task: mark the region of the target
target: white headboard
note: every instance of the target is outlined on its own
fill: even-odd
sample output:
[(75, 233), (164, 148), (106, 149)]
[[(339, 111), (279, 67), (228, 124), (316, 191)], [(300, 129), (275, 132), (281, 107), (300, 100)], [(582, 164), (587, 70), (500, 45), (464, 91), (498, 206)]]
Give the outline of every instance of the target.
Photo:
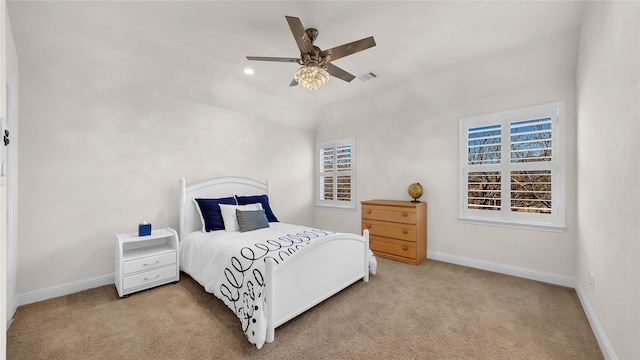
[(197, 231), (202, 229), (202, 225), (199, 213), (193, 200), (195, 197), (204, 198), (220, 198), (233, 196), (235, 195), (244, 196), (269, 194), (269, 181), (262, 182), (251, 179), (239, 177), (220, 177), (201, 181), (187, 185), (184, 178), (180, 178), (180, 232), (179, 236), (180, 240), (193, 231)]

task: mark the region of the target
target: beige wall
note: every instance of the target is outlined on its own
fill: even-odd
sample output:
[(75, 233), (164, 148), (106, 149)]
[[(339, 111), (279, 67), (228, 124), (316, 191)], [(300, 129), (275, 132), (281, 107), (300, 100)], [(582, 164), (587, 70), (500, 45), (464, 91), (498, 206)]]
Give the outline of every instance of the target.
[[(273, 123), (258, 116), (241, 113), (217, 106), (215, 97), (206, 104), (183, 97), (162, 87), (140, 86), (139, 79), (123, 75), (119, 69), (90, 68), (83, 63), (83, 58), (61, 53), (55, 61), (47, 59), (46, 49), (25, 48), (32, 53), (21, 63), (20, 96), (20, 187), (19, 197), (18, 292), (22, 293), (110, 274), (114, 271), (114, 233), (136, 231), (138, 222), (147, 221), (157, 228), (170, 226), (178, 230), (178, 185), (180, 176), (192, 182), (206, 178), (233, 175), (271, 181), (273, 210), (282, 221), (313, 225), (312, 171), (313, 134), (311, 130)], [(96, 47), (90, 56), (117, 56), (123, 49), (116, 47)], [(144, 59), (131, 58), (127, 66), (133, 69), (145, 69)]]
[[(577, 290), (587, 304), (587, 314), (591, 314), (592, 327), (599, 328), (607, 335), (598, 339), (607, 358), (640, 359), (640, 145), (640, 2), (591, 2), (587, 7), (581, 31), (577, 73), (578, 153), (577, 163), (578, 187)], [(590, 287), (588, 274), (590, 270), (594, 275), (594, 286)]]
[[(317, 130), (317, 140), (356, 136), (356, 181), (358, 202), (374, 198), (410, 200), (406, 191), (408, 184), (419, 181), (425, 190), (421, 200), (428, 201), (428, 252), (430, 256), (450, 256), (531, 270), (543, 274), (559, 275), (570, 281), (575, 274), (575, 74), (575, 63), (577, 48), (577, 32), (573, 31), (509, 49), (453, 67), (436, 74), (417, 74), (414, 81), (400, 84), (394, 89), (332, 107), (324, 112), (329, 121)], [(458, 118), (561, 100), (566, 100), (567, 230), (560, 233), (458, 223)], [(360, 232), (360, 206), (355, 212), (316, 209), (316, 225), (320, 227), (334, 226), (344, 231)], [(357, 118), (353, 125), (342, 125), (341, 121), (345, 116)]]

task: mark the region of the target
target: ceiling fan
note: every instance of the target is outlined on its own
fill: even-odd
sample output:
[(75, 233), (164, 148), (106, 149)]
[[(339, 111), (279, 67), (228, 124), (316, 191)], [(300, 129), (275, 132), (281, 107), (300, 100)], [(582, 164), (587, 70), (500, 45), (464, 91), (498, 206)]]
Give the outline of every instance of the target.
[(333, 64), (332, 61), (372, 47), (376, 45), (374, 38), (372, 36), (326, 50), (321, 50), (313, 44), (318, 34), (318, 30), (314, 28), (305, 29), (298, 17), (285, 16), (300, 52), (300, 58), (270, 57), (247, 56), (247, 60), (289, 62), (296, 63), (303, 66), (296, 73), (290, 86), (301, 85), (309, 90), (314, 90), (325, 84), (328, 80), (330, 75), (350, 83), (355, 77), (355, 76)]

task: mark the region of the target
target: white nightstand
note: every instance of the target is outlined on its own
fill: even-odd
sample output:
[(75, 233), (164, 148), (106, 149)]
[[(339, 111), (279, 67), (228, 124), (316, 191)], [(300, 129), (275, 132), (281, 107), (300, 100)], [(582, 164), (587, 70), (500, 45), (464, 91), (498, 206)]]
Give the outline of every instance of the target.
[(122, 298), (129, 294), (179, 280), (179, 268), (178, 239), (176, 231), (170, 228), (153, 230), (149, 236), (138, 236), (138, 232), (132, 233), (116, 234), (115, 249), (115, 284), (118, 294)]

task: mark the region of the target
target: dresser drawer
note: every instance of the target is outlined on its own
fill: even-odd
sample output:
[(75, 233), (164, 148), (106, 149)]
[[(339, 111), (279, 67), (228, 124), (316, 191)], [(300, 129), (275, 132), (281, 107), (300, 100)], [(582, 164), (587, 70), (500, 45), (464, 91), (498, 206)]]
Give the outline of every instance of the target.
[(425, 259), (427, 250), (426, 227), (427, 203), (421, 202), (376, 199), (361, 202), (362, 230), (368, 230), (370, 237), (370, 248), (376, 255), (412, 264), (419, 264)]
[(411, 224), (416, 224), (416, 213), (414, 208), (402, 208), (387, 206), (382, 206), (362, 205), (362, 219), (369, 219), (393, 222)]
[(397, 239), (415, 242), (416, 240), (416, 231), (415, 227), (399, 224), (379, 221), (371, 220), (362, 220), (362, 230), (368, 229), (370, 234), (371, 235)]
[(172, 264), (176, 264), (176, 251), (168, 252), (168, 253), (140, 258), (123, 262), (123, 272), (125, 275), (141, 271), (149, 270), (165, 266)]
[(131, 289), (159, 282), (167, 282), (176, 280), (177, 270), (175, 263), (171, 266), (166, 267), (131, 275), (125, 276), (123, 280), (123, 287), (125, 292), (130, 289)]
[(400, 257), (415, 261), (416, 259), (416, 248), (414, 243), (397, 241), (388, 241), (388, 239), (380, 238), (374, 236), (370, 236), (370, 249), (376, 253), (382, 253), (390, 255), (394, 255)]

